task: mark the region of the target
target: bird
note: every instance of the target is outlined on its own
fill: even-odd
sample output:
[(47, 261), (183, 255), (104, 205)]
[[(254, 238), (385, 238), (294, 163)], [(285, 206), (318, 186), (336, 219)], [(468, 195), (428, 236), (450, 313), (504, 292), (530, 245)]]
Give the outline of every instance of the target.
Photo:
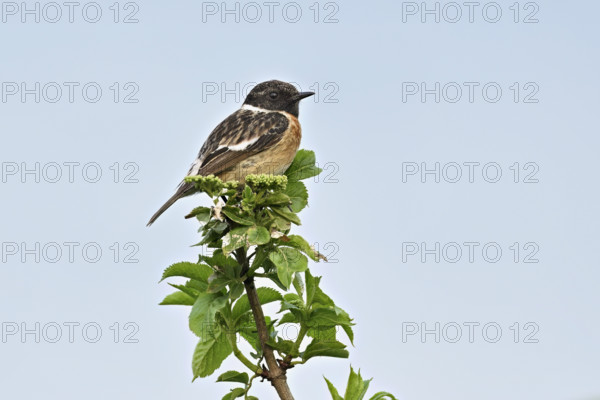
[[(247, 174), (267, 174), (282, 175), (291, 164), (300, 145), (302, 134), (299, 119), (299, 103), (302, 99), (312, 96), (315, 92), (301, 92), (292, 84), (277, 80), (270, 80), (258, 84), (248, 93), (241, 107), (218, 124), (206, 139), (186, 176), (204, 176), (213, 175), (224, 181), (236, 180), (243, 184)], [(194, 184), (184, 180), (178, 186), (174, 195), (166, 201), (150, 219), (147, 226), (151, 225), (161, 215), (178, 200), (195, 193)]]

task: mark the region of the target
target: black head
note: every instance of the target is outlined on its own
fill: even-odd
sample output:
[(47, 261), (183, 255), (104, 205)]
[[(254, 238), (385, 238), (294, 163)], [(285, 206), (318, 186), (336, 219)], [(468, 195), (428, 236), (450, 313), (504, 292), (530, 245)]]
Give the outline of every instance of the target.
[(273, 111), (284, 111), (298, 117), (299, 111), (299, 101), (315, 94), (312, 92), (300, 92), (291, 84), (276, 80), (271, 80), (259, 84), (254, 87), (247, 96), (243, 104)]

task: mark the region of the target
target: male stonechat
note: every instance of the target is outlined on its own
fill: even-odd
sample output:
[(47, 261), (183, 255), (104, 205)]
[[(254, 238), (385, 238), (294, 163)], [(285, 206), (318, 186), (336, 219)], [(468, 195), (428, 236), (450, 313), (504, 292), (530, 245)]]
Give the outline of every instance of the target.
[[(243, 182), (247, 174), (283, 174), (292, 162), (299, 147), (301, 139), (301, 127), (298, 120), (300, 100), (313, 95), (313, 92), (300, 92), (290, 83), (274, 80), (257, 84), (247, 96), (241, 108), (222, 121), (211, 133), (201, 148), (196, 159), (192, 164), (187, 176), (200, 176), (215, 175), (224, 181), (235, 180)], [(193, 184), (182, 181), (173, 196), (153, 215), (147, 225), (151, 225), (159, 216), (178, 200), (195, 192)]]

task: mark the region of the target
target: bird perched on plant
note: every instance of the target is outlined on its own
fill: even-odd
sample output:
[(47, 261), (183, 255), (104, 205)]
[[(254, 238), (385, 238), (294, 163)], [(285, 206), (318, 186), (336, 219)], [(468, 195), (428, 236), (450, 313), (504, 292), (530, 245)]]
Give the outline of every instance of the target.
[[(313, 92), (300, 92), (291, 84), (275, 80), (271, 80), (256, 85), (247, 96), (241, 108), (222, 121), (211, 133), (201, 148), (197, 157), (191, 166), (187, 176), (200, 176), (214, 175), (225, 181), (236, 180), (242, 183), (247, 174), (283, 174), (292, 162), (299, 147), (301, 139), (301, 128), (298, 120), (300, 100), (313, 95)], [(182, 181), (173, 196), (153, 215), (147, 225), (151, 225), (159, 216), (178, 200), (195, 192), (193, 184)]]

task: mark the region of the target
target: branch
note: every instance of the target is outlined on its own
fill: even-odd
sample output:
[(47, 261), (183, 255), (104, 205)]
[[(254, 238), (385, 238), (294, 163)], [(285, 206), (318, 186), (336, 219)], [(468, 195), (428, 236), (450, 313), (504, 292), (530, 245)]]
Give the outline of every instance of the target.
[(260, 375), (263, 373), (262, 369), (252, 363), (239, 349), (236, 342), (236, 334), (227, 334), (228, 338), (233, 349), (233, 352), (236, 357), (240, 361), (248, 368), (256, 374)]
[(290, 352), (286, 357), (284, 361), (285, 361), (286, 364), (290, 364), (294, 354), (298, 353), (300, 347), (302, 342), (308, 331), (308, 327), (304, 324), (302, 323), (300, 327), (300, 330), (297, 338)]
[(285, 370), (281, 368), (274, 355), (273, 350), (267, 343), (268, 339), (268, 332), (261, 304), (260, 304), (253, 278), (249, 278), (244, 283), (256, 325), (261, 346), (268, 367), (267, 378), (275, 388), (281, 400), (294, 400), (286, 379)]
[[(270, 381), (275, 388), (281, 400), (295, 400), (287, 383), (285, 369), (280, 367), (276, 359), (272, 348), (267, 344), (269, 337), (263, 311), (258, 296), (253, 277), (251, 276), (244, 280), (244, 284), (245, 288), (256, 325), (261, 348), (268, 367), (268, 371), (263, 371), (263, 376)], [(249, 266), (249, 262), (246, 251), (242, 246), (235, 253), (238, 264), (242, 265), (241, 275), (243, 276), (248, 272)]]

